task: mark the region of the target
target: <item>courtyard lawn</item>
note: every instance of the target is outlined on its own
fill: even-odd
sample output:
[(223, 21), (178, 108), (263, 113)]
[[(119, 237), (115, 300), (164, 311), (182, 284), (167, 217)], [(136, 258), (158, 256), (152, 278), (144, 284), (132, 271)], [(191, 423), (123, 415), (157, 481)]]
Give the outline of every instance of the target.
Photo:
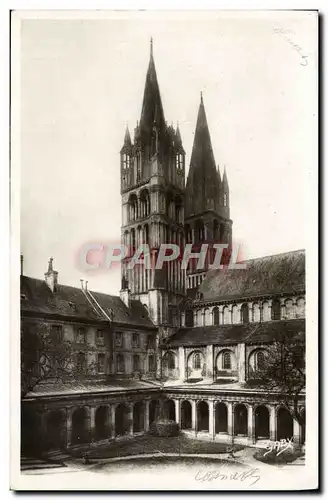
[[(79, 450), (72, 450), (71, 454), (75, 457), (82, 457), (86, 456), (91, 459), (111, 458), (118, 457), (145, 454), (160, 453), (195, 454), (220, 454), (230, 452), (232, 445), (222, 443), (217, 443), (197, 440), (181, 435), (177, 437), (159, 437), (148, 435), (143, 435), (126, 441), (122, 441), (111, 443), (94, 448)], [(244, 446), (238, 445), (233, 445), (234, 452), (244, 449)]]

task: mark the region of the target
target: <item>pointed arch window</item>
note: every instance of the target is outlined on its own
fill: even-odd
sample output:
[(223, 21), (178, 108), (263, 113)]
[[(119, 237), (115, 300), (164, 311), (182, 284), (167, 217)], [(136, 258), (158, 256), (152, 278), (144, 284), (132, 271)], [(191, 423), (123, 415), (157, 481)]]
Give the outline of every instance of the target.
[(228, 194), (224, 193), (223, 198), (223, 206), (226, 207), (227, 207), (227, 195)]

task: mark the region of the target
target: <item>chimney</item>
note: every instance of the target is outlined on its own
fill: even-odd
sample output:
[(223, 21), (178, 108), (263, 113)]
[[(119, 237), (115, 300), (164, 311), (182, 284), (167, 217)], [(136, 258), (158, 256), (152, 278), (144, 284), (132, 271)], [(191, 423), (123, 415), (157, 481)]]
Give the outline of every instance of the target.
[(122, 284), (120, 292), (120, 298), (125, 305), (129, 308), (130, 306), (130, 291), (128, 281), (123, 275), (122, 280)]
[(23, 275), (23, 256), (21, 253), (20, 258), (20, 273), (22, 277)]
[(57, 287), (58, 283), (58, 272), (53, 270), (53, 258), (50, 258), (48, 264), (48, 270), (45, 274), (45, 280), (52, 292), (56, 292)]

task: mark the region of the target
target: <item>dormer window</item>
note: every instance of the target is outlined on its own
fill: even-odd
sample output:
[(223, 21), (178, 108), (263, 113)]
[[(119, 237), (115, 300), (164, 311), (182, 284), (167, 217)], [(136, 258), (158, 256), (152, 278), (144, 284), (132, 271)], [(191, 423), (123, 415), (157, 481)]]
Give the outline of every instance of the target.
[(224, 193), (223, 198), (223, 206), (226, 207), (227, 207), (227, 195), (228, 194)]

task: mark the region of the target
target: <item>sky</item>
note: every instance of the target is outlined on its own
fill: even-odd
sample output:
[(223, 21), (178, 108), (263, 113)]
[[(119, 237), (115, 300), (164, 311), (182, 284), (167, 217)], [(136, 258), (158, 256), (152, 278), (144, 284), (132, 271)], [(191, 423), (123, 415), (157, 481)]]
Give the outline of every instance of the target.
[(87, 272), (76, 264), (81, 247), (89, 242), (120, 242), (121, 207), (120, 186), (120, 152), (127, 123), (132, 134), (140, 115), (151, 39), (153, 36), (154, 56), (165, 116), (168, 123), (179, 124), (188, 166), (190, 158), (201, 92), (203, 96), (216, 163), (222, 170), (226, 166), (230, 190), (230, 215), (233, 221), (233, 241), (240, 245), (245, 258), (258, 257), (307, 247), (307, 228), (310, 222), (314, 172), (316, 168), (316, 112), (317, 86), (316, 15), (310, 12), (162, 12), (114, 12), (87, 14), (49, 12), (22, 20), (20, 28), (20, 59), (16, 61), (20, 74), (20, 166), (21, 252), (24, 256), (24, 274), (43, 279), (49, 257), (53, 257), (60, 283), (79, 286), (81, 278), (89, 281), (89, 288), (116, 295), (120, 287), (120, 268)]

